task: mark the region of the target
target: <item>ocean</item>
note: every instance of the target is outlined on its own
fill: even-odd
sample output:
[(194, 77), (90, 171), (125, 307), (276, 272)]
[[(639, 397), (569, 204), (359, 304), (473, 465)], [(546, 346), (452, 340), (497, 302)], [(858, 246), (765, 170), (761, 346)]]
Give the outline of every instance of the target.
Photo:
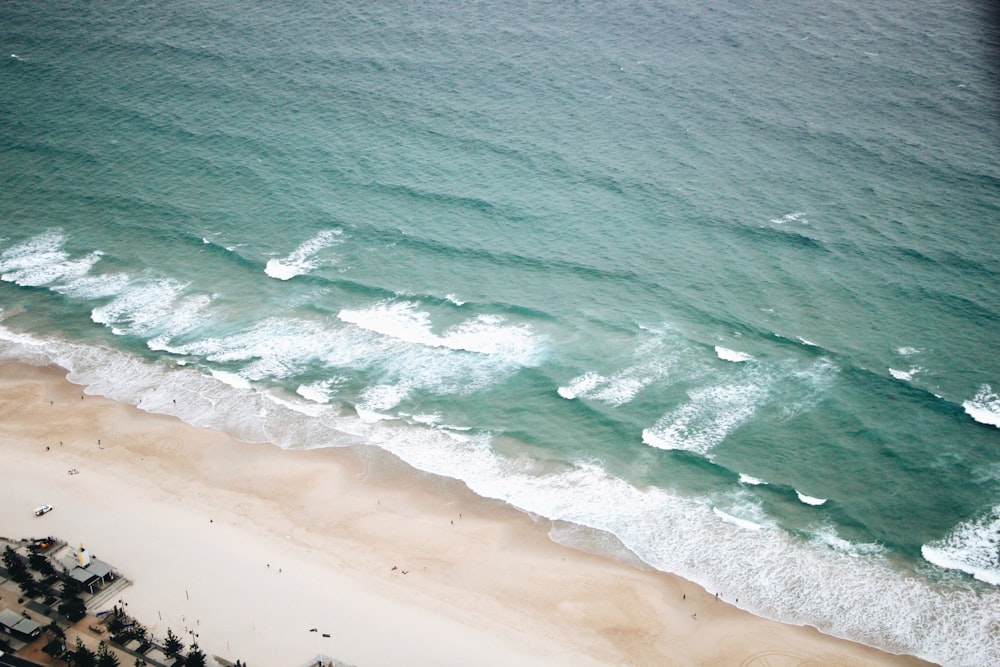
[(346, 447), (393, 454), (421, 472), (462, 480), (478, 495), (506, 503), (549, 523), (554, 540), (682, 575), (752, 612), (948, 665), (1000, 665), (1000, 256), (996, 238), (1000, 199), (997, 16), (987, 3), (957, 0), (870, 3), (710, 2), (331, 3), (315, 1), (11, 2), (0, 3), (0, 358), (62, 365), (87, 391), (284, 448)]

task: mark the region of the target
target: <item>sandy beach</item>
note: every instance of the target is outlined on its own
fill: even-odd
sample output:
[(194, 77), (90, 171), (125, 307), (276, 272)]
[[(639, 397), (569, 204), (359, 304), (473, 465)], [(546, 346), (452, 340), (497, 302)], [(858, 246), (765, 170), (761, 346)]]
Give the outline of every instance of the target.
[[(62, 369), (0, 364), (0, 489), (0, 534), (12, 538), (50, 535), (81, 544), (134, 582), (122, 595), (130, 614), (147, 624), (154, 635), (195, 633), (204, 652), (257, 666), (304, 665), (321, 652), (360, 667), (407, 665), (923, 665), (930, 664), (755, 616), (679, 577), (649, 571), (556, 544), (548, 538), (545, 527), (517, 511), (473, 496), (458, 483), (422, 476), (387, 456), (360, 449), (287, 451), (271, 445), (242, 443), (222, 434), (95, 396), (68, 382)], [(46, 502), (56, 509), (36, 518), (31, 509)]]

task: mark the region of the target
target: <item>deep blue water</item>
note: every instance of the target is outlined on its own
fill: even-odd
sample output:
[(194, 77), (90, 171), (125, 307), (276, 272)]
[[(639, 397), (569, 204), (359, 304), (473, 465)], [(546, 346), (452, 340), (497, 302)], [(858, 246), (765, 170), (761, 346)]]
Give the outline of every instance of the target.
[(371, 445), (553, 522), (554, 539), (619, 554), (622, 546), (653, 567), (682, 574), (758, 613), (951, 665), (1000, 664), (1000, 301), (997, 24), (985, 3), (718, 2), (554, 3), (251, 3), (191, 2), (7, 2), (0, 6), (0, 356), (63, 365), (87, 390), (284, 447)]

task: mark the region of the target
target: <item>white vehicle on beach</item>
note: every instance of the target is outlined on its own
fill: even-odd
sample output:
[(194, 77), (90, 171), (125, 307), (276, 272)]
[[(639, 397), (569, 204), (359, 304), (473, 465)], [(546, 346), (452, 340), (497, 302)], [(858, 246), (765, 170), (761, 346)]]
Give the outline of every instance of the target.
[(41, 516), (49, 512), (54, 508), (50, 504), (45, 504), (35, 508), (34, 513), (37, 516)]

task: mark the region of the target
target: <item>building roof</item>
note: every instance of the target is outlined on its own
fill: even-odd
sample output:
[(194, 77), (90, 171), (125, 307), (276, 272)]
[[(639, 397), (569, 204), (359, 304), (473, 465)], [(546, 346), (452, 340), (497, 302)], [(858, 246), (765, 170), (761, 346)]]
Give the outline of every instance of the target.
[(98, 577), (103, 578), (112, 573), (112, 567), (106, 563), (95, 558), (94, 557), (86, 568), (90, 572)]
[(113, 568), (108, 564), (96, 559), (92, 559), (88, 566), (84, 567), (79, 565), (70, 569), (68, 573), (71, 578), (84, 585), (88, 586), (99, 579), (103, 581), (103, 579), (113, 572)]
[(0, 612), (0, 625), (11, 628), (19, 622), (22, 617), (11, 609), (2, 609)]
[(31, 636), (37, 634), (41, 628), (40, 624), (30, 619), (24, 617), (9, 609), (4, 609), (0, 611), (0, 624), (9, 629), (25, 636)]
[(70, 570), (68, 574), (73, 579), (85, 585), (100, 577), (93, 572), (83, 567), (78, 566)]
[(23, 634), (24, 635), (34, 635), (38, 633), (42, 626), (34, 620), (22, 618), (20, 622), (13, 627), (14, 630)]

